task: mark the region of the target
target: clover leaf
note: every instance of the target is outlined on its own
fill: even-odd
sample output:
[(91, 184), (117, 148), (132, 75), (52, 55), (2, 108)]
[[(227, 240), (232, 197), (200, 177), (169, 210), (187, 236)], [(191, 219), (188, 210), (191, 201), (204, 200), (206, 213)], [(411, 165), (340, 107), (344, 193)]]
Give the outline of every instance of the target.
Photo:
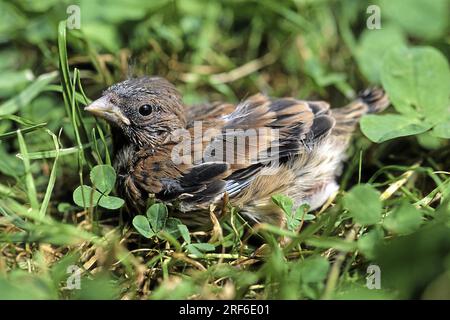
[(163, 239), (162, 232), (168, 233), (177, 239), (181, 234), (178, 226), (183, 224), (178, 218), (168, 217), (168, 212), (167, 208), (164, 204), (160, 203), (155, 203), (149, 207), (145, 215), (138, 215), (134, 217), (133, 221), (133, 225), (140, 234), (147, 238), (151, 238), (156, 236)]
[(314, 220), (315, 216), (307, 213), (310, 207), (306, 204), (301, 205), (293, 212), (294, 201), (289, 197), (284, 195), (273, 195), (272, 200), (278, 207), (282, 209), (285, 214), (286, 218), (286, 225), (287, 229), (293, 231), (297, 229), (300, 225), (302, 221)]
[(92, 206), (94, 207), (98, 205), (104, 208), (113, 210), (118, 209), (124, 205), (124, 200), (118, 197), (108, 195), (113, 190), (116, 179), (116, 173), (113, 167), (108, 165), (97, 165), (90, 171), (90, 177), (93, 187), (86, 185), (82, 185), (76, 188), (76, 189), (73, 193), (73, 200), (78, 206), (86, 208)]

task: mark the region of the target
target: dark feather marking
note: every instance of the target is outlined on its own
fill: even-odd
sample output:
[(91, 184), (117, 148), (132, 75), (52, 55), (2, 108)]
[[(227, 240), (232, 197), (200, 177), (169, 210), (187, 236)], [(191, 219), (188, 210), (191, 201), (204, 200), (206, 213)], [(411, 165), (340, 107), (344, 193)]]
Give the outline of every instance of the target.
[(212, 182), (206, 187), (206, 188), (202, 190), (201, 194), (195, 194), (193, 197), (189, 198), (190, 201), (199, 203), (211, 201), (214, 198), (219, 194), (224, 191), (225, 186), (226, 182), (222, 180), (216, 180)]
[[(290, 117), (293, 121), (296, 118), (298, 118), (298, 115), (294, 114), (285, 114), (283, 115), (277, 115), (277, 118), (273, 121), (270, 124), (271, 127), (283, 127), (287, 125), (285, 124), (290, 122), (289, 121)], [(300, 122), (300, 124), (304, 124), (302, 123)], [(294, 124), (297, 125), (298, 123)]]
[(318, 139), (327, 134), (328, 134), (335, 124), (335, 120), (331, 117), (324, 115), (315, 118), (313, 124), (311, 128), (310, 134), (312, 135), (311, 139)]
[(226, 180), (240, 180), (247, 179), (261, 170), (262, 164), (260, 163), (255, 163), (257, 164), (250, 165), (250, 166), (243, 169), (238, 170), (234, 172), (228, 177), (227, 176)]
[(330, 107), (329, 104), (323, 101), (309, 101), (307, 102), (312, 111), (315, 115), (328, 114), (329, 112)]
[(290, 107), (297, 104), (298, 103), (296, 100), (290, 99), (276, 99), (278, 100), (273, 100), (269, 107), (270, 111), (277, 112), (281, 111), (286, 108)]
[(190, 186), (210, 181), (212, 179), (222, 175), (229, 169), (229, 165), (226, 163), (203, 163), (192, 168), (190, 172), (183, 176), (180, 180), (181, 186)]

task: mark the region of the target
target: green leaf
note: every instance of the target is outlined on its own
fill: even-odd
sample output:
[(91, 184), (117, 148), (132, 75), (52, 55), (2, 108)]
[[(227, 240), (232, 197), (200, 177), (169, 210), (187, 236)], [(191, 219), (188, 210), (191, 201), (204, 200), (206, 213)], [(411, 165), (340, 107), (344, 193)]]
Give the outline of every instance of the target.
[(109, 165), (98, 165), (93, 167), (90, 173), (90, 178), (93, 184), (101, 193), (105, 194), (109, 194), (114, 187), (116, 179), (116, 173), (113, 167)]
[(14, 113), (24, 106), (28, 105), (31, 101), (43, 91), (45, 91), (46, 86), (56, 79), (58, 72), (49, 72), (51, 73), (44, 74), (38, 77), (35, 81), (22, 91), (16, 96), (8, 100), (0, 105), (0, 116), (3, 115), (13, 114)]
[(287, 229), (291, 231), (295, 231), (300, 225), (301, 221), (300, 220), (295, 218), (296, 217), (287, 217), (286, 221), (286, 225)]
[(117, 280), (113, 278), (109, 275), (105, 273), (100, 273), (92, 277), (84, 277), (81, 279), (80, 290), (74, 290), (73, 299), (82, 300), (111, 300), (118, 299), (120, 296), (121, 287)]
[(21, 90), (27, 84), (35, 78), (31, 70), (26, 68), (25, 70), (15, 71), (7, 70), (3, 71), (0, 75), (0, 97), (5, 97), (10, 96)]
[(72, 206), (74, 205), (69, 204), (71, 203), (64, 202), (60, 202), (57, 207), (58, 212), (63, 213), (67, 212), (74, 207)]
[(422, 213), (416, 208), (411, 204), (405, 202), (388, 215), (384, 221), (383, 224), (384, 227), (391, 232), (403, 235), (411, 233), (415, 231), (419, 228), (423, 221)]
[(207, 243), (193, 243), (195, 244), (191, 244), (199, 250), (205, 252), (209, 251), (213, 251), (215, 250), (215, 246), (211, 244)]
[(187, 251), (199, 257), (202, 257), (203, 255), (203, 253), (196, 248), (193, 244), (188, 244), (186, 247)]
[(310, 208), (308, 204), (304, 204), (300, 206), (299, 206), (296, 211), (295, 214), (295, 218), (301, 221), (301, 220), (306, 221), (314, 220), (316, 217), (315, 215), (307, 213), (308, 212)]
[(393, 289), (398, 292), (397, 299), (405, 299), (413, 297), (419, 292), (423, 291), (426, 285), (430, 284), (448, 269), (448, 257), (450, 245), (450, 234), (448, 226), (443, 223), (429, 223), (411, 234), (395, 237), (376, 247), (374, 260), (381, 270), (381, 279), (382, 287), (386, 289)]
[(384, 115), (366, 115), (361, 120), (360, 126), (362, 131), (371, 141), (379, 143), (382, 142), (399, 137), (420, 134), (430, 129), (432, 125), (418, 119), (396, 114), (388, 114)]
[(148, 221), (147, 217), (146, 217), (142, 215), (138, 215), (133, 218), (132, 224), (141, 235), (147, 238), (152, 238), (155, 234), (150, 227), (149, 221)]
[(303, 205), (299, 207), (298, 207), (296, 211), (294, 213), (288, 214), (286, 216), (286, 225), (288, 230), (294, 231), (300, 226), (302, 219), (303, 216), (307, 217), (309, 215), (305, 212), (307, 212), (309, 207), (308, 205)]
[(366, 184), (354, 186), (343, 198), (344, 207), (349, 210), (349, 214), (354, 220), (354, 221), (362, 225), (371, 225), (377, 223), (381, 220), (381, 213), (382, 207), (380, 199), (379, 200), (380, 195), (378, 191), (371, 186)]
[(447, 30), (448, 24), (448, 16), (449, 8), (447, 0), (410, 0), (406, 1), (402, 0), (380, 0), (381, 13), (384, 20), (384, 17), (402, 27), (405, 31), (414, 36), (429, 39), (436, 39), (444, 35)]
[(350, 252), (354, 250), (356, 246), (355, 243), (346, 241), (340, 238), (334, 237), (318, 237), (314, 236), (309, 238), (305, 240), (305, 243), (312, 246), (320, 248), (333, 248), (341, 251)]
[(117, 197), (103, 195), (99, 200), (99, 205), (104, 208), (113, 210), (121, 208), (124, 204), (126, 202), (122, 199)]
[(177, 226), (182, 236), (184, 241), (188, 244), (192, 243), (191, 242), (191, 239), (189, 231), (185, 224), (180, 224)]
[(214, 251), (215, 249), (214, 245), (207, 243), (191, 243), (186, 246), (186, 249), (191, 253), (195, 255), (200, 257), (203, 256), (203, 253), (209, 251)]
[(273, 195), (272, 197), (272, 201), (288, 215), (290, 216), (291, 214), (292, 209), (293, 205), (293, 200), (289, 197), (284, 195), (278, 194), (280, 195)]
[(0, 277), (0, 299), (3, 300), (45, 300), (56, 299), (58, 298), (58, 294), (44, 278), (36, 275), (27, 273), (22, 270), (14, 270), (11, 276), (7, 278), (3, 276)]
[[(0, 23), (0, 34), (3, 42), (8, 41), (17, 37), (21, 28), (25, 28), (28, 21), (23, 11), (19, 11), (16, 4), (12, 3), (9, 3), (5, 1), (0, 1), (0, 12), (1, 16)], [(16, 54), (19, 55), (19, 53)]]
[(168, 215), (167, 208), (164, 204), (160, 203), (155, 203), (147, 210), (146, 214), (153, 230), (156, 233), (164, 229)]
[(366, 257), (370, 259), (373, 259), (375, 254), (375, 249), (378, 244), (380, 244), (383, 239), (384, 235), (382, 228), (378, 227), (379, 228), (375, 228), (367, 233), (364, 234), (358, 239), (357, 244), (358, 250), (360, 250), (365, 256)]
[(450, 72), (448, 62), (441, 52), (431, 47), (420, 47), (408, 48), (403, 46), (399, 46), (388, 51), (384, 57), (381, 76), (382, 83), (397, 111), (411, 117), (419, 118), (419, 116), (423, 117), (435, 123), (440, 121), (442, 117), (448, 110), (450, 90)]
[(176, 218), (169, 217), (166, 221), (165, 228), (164, 226), (164, 231), (168, 233), (174, 237), (174, 238), (178, 238), (181, 234), (179, 228), (177, 227), (183, 223), (178, 219)]
[(311, 221), (315, 219), (317, 217), (313, 214), (306, 213), (303, 217), (303, 220), (306, 221)]
[(450, 139), (450, 120), (448, 121), (439, 123), (435, 126), (431, 132), (432, 135), (438, 138)]
[(89, 186), (85, 185), (84, 185), (77, 187), (73, 193), (73, 199), (74, 203), (83, 208), (90, 207), (91, 205), (95, 207), (97, 204), (99, 200), (102, 195), (100, 193)]
[(316, 257), (311, 257), (304, 260), (299, 263), (300, 272), (301, 278), (302, 283), (314, 283), (321, 282), (326, 279), (329, 269), (330, 265), (328, 260), (321, 256), (314, 256)]
[(119, 49), (119, 45), (120, 41), (116, 28), (112, 25), (110, 25), (96, 21), (97, 22), (83, 23), (83, 32), (87, 38), (93, 42), (98, 44), (111, 52), (113, 52)]
[(436, 137), (432, 133), (432, 131), (427, 131), (417, 136), (417, 140), (421, 147), (426, 148), (424, 149), (434, 150), (438, 149), (444, 146), (445, 144), (445, 139)]
[(406, 44), (405, 36), (399, 28), (391, 25), (389, 26), (383, 26), (383, 28), (378, 30), (364, 30), (361, 36), (355, 53), (359, 68), (366, 78), (372, 83), (380, 83), (380, 74), (384, 55), (387, 53), (386, 48), (388, 48), (402, 44)]

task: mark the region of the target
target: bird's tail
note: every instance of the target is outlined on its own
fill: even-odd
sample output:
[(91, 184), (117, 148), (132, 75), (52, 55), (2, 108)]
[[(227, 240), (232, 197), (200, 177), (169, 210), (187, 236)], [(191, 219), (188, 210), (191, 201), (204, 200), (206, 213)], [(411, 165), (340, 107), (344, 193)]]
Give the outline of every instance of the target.
[(390, 102), (388, 97), (384, 90), (380, 88), (368, 88), (358, 94), (358, 99), (367, 106), (367, 113), (376, 113), (381, 112), (389, 106)]
[(333, 131), (334, 135), (348, 134), (352, 133), (360, 119), (363, 115), (371, 113), (377, 113), (382, 111), (388, 107), (390, 103), (387, 95), (383, 89), (379, 88), (369, 88), (360, 92), (357, 98), (349, 104), (341, 108), (331, 109), (332, 115), (336, 121), (336, 125)]

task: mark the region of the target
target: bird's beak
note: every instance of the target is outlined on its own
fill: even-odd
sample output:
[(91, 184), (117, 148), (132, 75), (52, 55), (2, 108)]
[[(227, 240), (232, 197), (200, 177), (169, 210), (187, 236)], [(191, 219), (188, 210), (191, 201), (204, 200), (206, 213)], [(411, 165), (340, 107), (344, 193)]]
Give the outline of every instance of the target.
[(103, 118), (108, 121), (112, 122), (118, 125), (121, 124), (130, 125), (130, 121), (123, 113), (120, 108), (110, 102), (107, 96), (103, 96), (90, 104), (83, 109), (89, 112), (96, 116)]

